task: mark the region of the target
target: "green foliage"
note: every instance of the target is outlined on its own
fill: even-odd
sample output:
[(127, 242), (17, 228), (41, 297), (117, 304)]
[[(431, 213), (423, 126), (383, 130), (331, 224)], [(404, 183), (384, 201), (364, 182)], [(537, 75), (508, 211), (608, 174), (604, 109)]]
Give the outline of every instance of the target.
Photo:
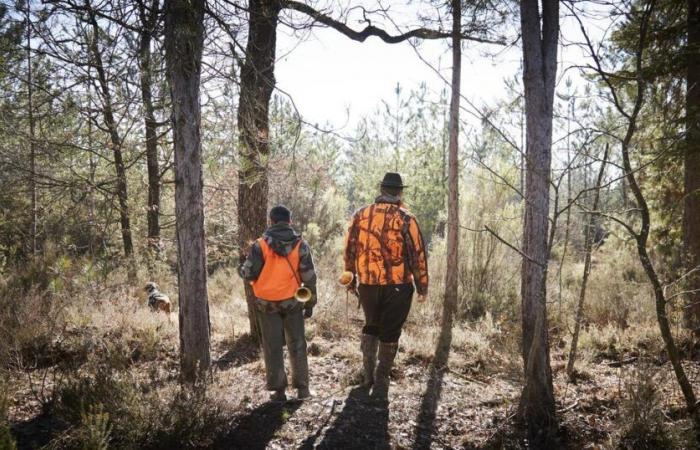
[[(648, 201), (652, 215), (651, 243), (662, 263), (657, 265), (662, 276), (675, 279), (680, 263), (683, 186), (681, 179), (683, 171), (685, 87), (684, 83), (687, 63), (686, 51), (687, 3), (670, 0), (655, 1), (649, 24), (650, 29), (643, 59), (643, 76), (647, 82), (646, 103), (641, 113), (633, 143), (633, 157), (637, 166), (647, 165), (644, 171), (638, 174), (639, 183)], [(606, 48), (605, 57), (614, 62), (618, 76), (612, 79), (625, 95), (634, 94), (634, 81), (637, 75), (634, 65), (639, 38), (642, 13), (645, 3), (639, 0), (633, 0), (630, 9), (612, 35), (611, 43)], [(630, 102), (625, 96), (622, 100), (624, 105)]]
[(82, 450), (107, 450), (109, 447), (111, 428), (109, 418), (109, 414), (104, 411), (102, 405), (98, 405), (89, 409), (81, 414), (81, 426), (78, 432), (79, 445)]
[(444, 91), (438, 99), (430, 96), (425, 85), (421, 85), (418, 89), (405, 96), (399, 85), (395, 91), (396, 97), (394, 104), (385, 103), (376, 113), (363, 121), (356, 132), (357, 137), (347, 148), (344, 184), (351, 211), (372, 202), (379, 193), (379, 184), (385, 172), (400, 172), (409, 187), (405, 190), (403, 199), (410, 211), (418, 217), (425, 239), (430, 242), (434, 233), (441, 230), (444, 225), (445, 206), (447, 189), (446, 184), (447, 139), (446, 134), (446, 99)]
[(294, 227), (308, 240), (316, 255), (325, 254), (332, 246), (333, 239), (344, 232), (346, 225), (347, 202), (339, 188), (343, 169), (339, 161), (342, 150), (341, 144), (335, 136), (315, 130), (301, 129), (299, 120), (289, 103), (276, 96), (272, 104), (271, 121), (272, 154), (269, 168), (270, 199), (268, 205), (283, 204), (290, 208)]

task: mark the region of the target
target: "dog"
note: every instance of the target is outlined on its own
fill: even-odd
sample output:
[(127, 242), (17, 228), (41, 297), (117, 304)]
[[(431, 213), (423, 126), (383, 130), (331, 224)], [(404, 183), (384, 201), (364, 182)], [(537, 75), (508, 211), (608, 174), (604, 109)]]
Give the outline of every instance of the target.
[(171, 302), (168, 296), (163, 293), (159, 291), (157, 284), (153, 282), (148, 282), (145, 287), (145, 291), (148, 292), (148, 305), (153, 312), (162, 311), (169, 315), (171, 311)]

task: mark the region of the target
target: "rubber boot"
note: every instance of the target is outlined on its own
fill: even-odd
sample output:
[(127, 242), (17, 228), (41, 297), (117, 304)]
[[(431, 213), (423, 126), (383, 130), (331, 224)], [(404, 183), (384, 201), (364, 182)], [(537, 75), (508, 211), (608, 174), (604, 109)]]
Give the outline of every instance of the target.
[(363, 334), (361, 338), (361, 348), (363, 360), (363, 381), (360, 385), (366, 388), (370, 388), (374, 381), (374, 374), (377, 358), (377, 354), (379, 342), (377, 336), (367, 335), (369, 334)]
[(390, 374), (397, 351), (398, 347), (398, 343), (388, 343), (380, 342), (378, 349), (378, 363), (375, 371), (374, 380), (374, 384), (372, 390), (371, 397), (376, 400), (385, 401), (388, 399), (388, 393), (390, 381)]
[(297, 389), (297, 398), (298, 400), (302, 400), (309, 399), (312, 395), (308, 387), (306, 388), (301, 388)]
[(272, 392), (269, 397), (270, 401), (275, 402), (286, 402), (287, 398), (286, 396), (285, 389), (280, 389)]

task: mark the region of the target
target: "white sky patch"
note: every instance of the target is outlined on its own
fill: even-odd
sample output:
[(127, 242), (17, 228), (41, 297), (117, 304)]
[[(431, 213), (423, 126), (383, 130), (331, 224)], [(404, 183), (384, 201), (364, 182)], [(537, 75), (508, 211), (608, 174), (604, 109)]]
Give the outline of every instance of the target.
[[(363, 43), (353, 41), (335, 30), (317, 27), (304, 40), (293, 34), (286, 26), (280, 26), (278, 36), (276, 76), (278, 88), (291, 96), (303, 118), (308, 122), (321, 125), (328, 124), (350, 131), (361, 118), (371, 114), (383, 100), (392, 101), (396, 84), (400, 83), (405, 93), (425, 82), (429, 91), (437, 94), (448, 86), (444, 81), (450, 79), (451, 55), (447, 39), (421, 42), (418, 49), (425, 60), (440, 71), (442, 78), (419, 58), (410, 43), (387, 44), (375, 37), (370, 37)], [(462, 63), (462, 94), (476, 105), (492, 105), (508, 96), (504, 80), (520, 74), (521, 48), (515, 45), (504, 51), (497, 46), (466, 41)], [(580, 48), (560, 45), (558, 78), (571, 78), (575, 86), (583, 84), (578, 70), (562, 71), (566, 67), (588, 63)], [(563, 17), (567, 11), (562, 8), (561, 33), (565, 41), (581, 41), (578, 25), (574, 19)], [(602, 34), (600, 24), (586, 20), (587, 27), (594, 38), (600, 38)], [(482, 55), (487, 51), (497, 55), (492, 57)], [(465, 115), (465, 120), (477, 121)]]

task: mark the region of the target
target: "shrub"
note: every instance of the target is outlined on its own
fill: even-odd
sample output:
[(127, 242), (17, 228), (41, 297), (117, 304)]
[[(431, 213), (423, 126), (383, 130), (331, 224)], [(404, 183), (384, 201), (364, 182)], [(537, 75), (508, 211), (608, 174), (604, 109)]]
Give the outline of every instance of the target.
[(107, 450), (109, 447), (111, 428), (109, 420), (109, 414), (105, 413), (101, 405), (98, 405), (81, 414), (81, 425), (78, 432), (79, 447), (83, 450)]
[(667, 448), (676, 448), (672, 439), (665, 427), (663, 414), (657, 389), (658, 380), (655, 380), (659, 373), (648, 366), (635, 367), (625, 381), (625, 397), (621, 405), (621, 416), (620, 436), (618, 448), (628, 450), (647, 450)]

